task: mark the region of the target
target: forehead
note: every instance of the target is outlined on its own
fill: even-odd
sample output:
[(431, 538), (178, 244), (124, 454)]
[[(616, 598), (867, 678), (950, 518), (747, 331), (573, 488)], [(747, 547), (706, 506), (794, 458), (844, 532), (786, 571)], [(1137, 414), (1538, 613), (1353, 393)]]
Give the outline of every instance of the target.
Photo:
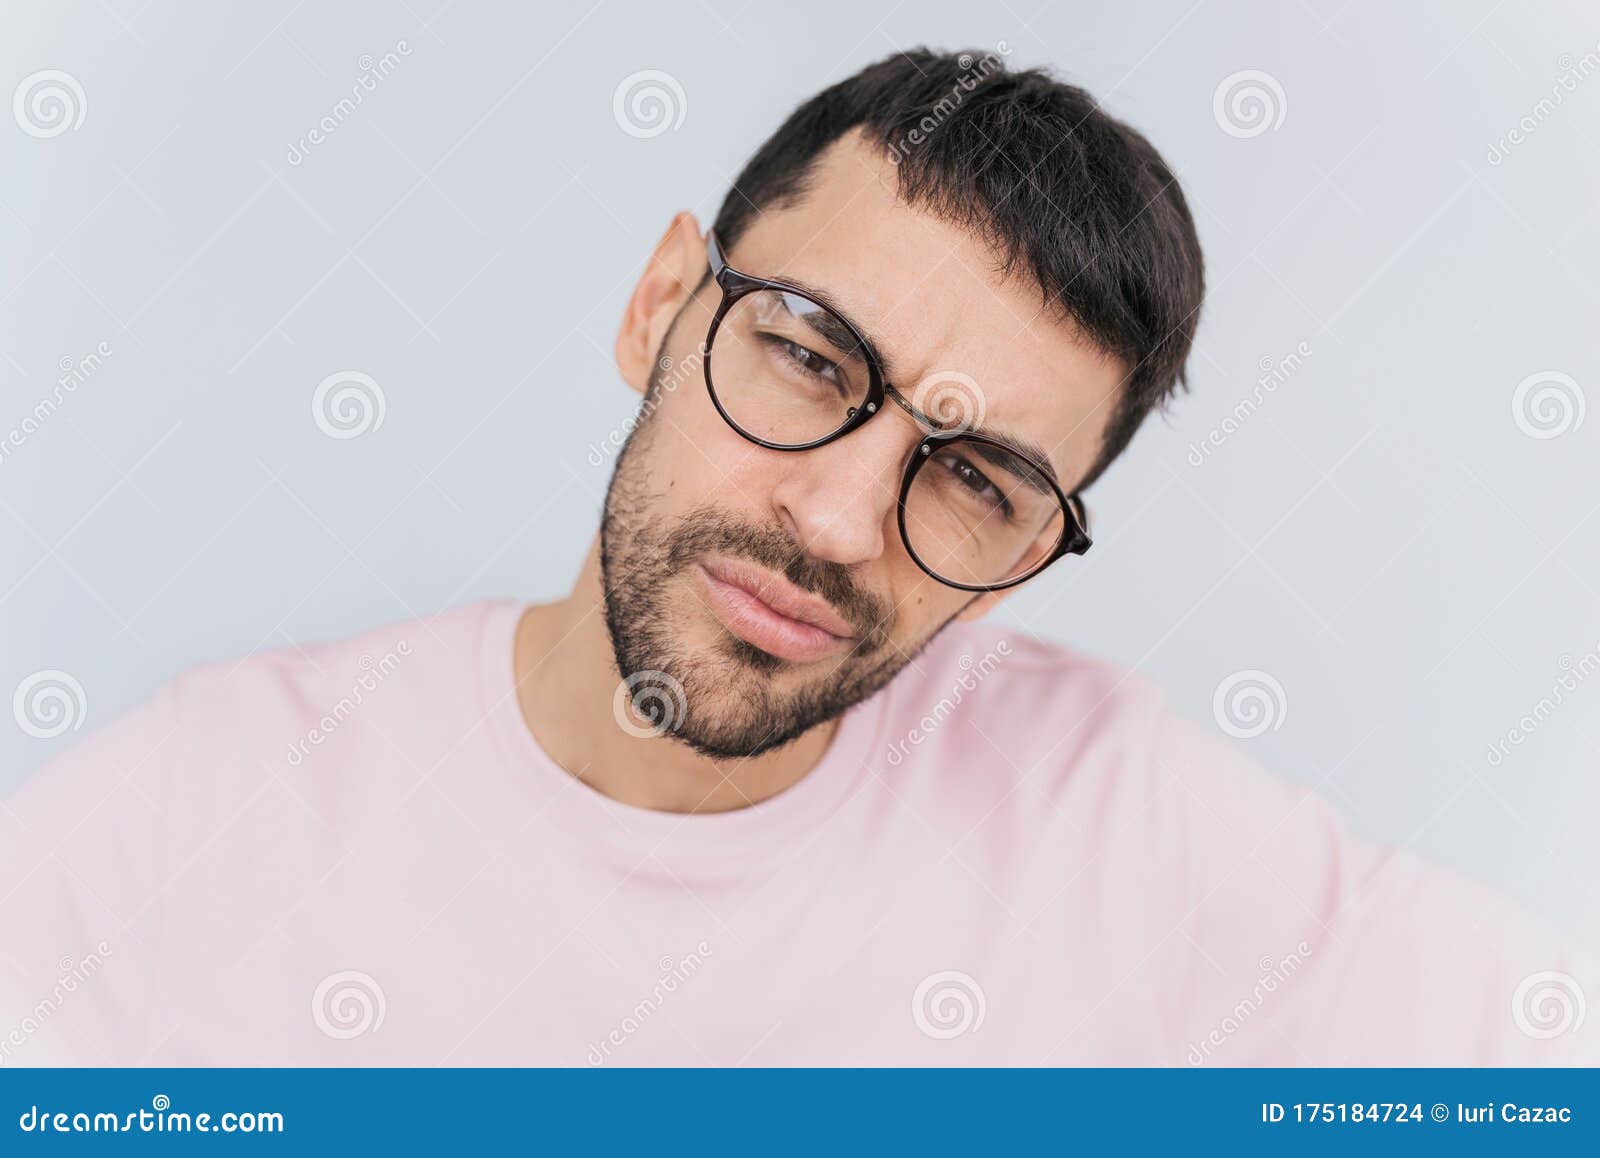
[(1127, 367), (1104, 353), (1044, 303), (1039, 287), (1022, 271), (1002, 277), (996, 256), (978, 235), (900, 200), (895, 165), (852, 132), (822, 155), (801, 201), (760, 214), (739, 241), (733, 264), (754, 275), (818, 286), (863, 331), (891, 367), (894, 385), (907, 394), (926, 381), (932, 389), (960, 374), (979, 392), (985, 426), (1022, 435), (1048, 450), (1055, 469), (1069, 489), (1094, 461)]

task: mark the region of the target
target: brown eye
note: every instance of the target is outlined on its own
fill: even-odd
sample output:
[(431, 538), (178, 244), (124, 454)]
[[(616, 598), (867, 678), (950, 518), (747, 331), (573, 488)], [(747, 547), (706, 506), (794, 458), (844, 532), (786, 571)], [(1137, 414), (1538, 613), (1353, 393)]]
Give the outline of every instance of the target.
[(992, 505), (1008, 509), (1004, 496), (991, 480), (969, 461), (954, 455), (948, 455), (940, 460), (958, 483)]
[(803, 374), (824, 380), (835, 386), (842, 386), (838, 364), (815, 352), (786, 338), (773, 334), (764, 334), (763, 337), (779, 358), (791, 364)]

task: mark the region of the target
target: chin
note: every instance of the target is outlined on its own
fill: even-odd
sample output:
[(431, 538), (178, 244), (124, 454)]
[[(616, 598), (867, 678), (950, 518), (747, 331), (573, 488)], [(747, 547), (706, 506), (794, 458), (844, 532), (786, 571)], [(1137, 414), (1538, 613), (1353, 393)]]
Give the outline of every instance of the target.
[(704, 697), (693, 703), (681, 725), (671, 733), (672, 738), (704, 756), (718, 761), (751, 759), (788, 746), (815, 723), (793, 718), (775, 718), (772, 712), (752, 712), (745, 697), (724, 694), (711, 702), (706, 702)]

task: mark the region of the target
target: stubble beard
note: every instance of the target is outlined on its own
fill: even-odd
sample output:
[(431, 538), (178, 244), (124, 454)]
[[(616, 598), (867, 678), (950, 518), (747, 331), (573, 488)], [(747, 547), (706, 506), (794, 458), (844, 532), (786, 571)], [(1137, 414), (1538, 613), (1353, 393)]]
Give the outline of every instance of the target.
[[(890, 640), (895, 611), (883, 598), (862, 589), (841, 565), (811, 558), (777, 527), (755, 525), (707, 503), (669, 520), (657, 515), (665, 497), (649, 489), (648, 459), (662, 429), (654, 404), (660, 383), (653, 383), (641, 418), (622, 447), (606, 495), (599, 542), (605, 618), (620, 679), (650, 673), (642, 682), (681, 686), (681, 703), (657, 696), (634, 697), (635, 707), (648, 719), (666, 725), (665, 733), (711, 759), (747, 759), (785, 746), (818, 725), (835, 718), (881, 688), (924, 648), (937, 629), (908, 653)], [(706, 615), (688, 579), (697, 561), (715, 552), (742, 557), (781, 573), (802, 588), (824, 597), (861, 630), (850, 649), (833, 663), (799, 684), (782, 678), (795, 667), (714, 625), (720, 637), (712, 647), (691, 652), (679, 635), (685, 624)], [(675, 719), (659, 719), (663, 710)]]

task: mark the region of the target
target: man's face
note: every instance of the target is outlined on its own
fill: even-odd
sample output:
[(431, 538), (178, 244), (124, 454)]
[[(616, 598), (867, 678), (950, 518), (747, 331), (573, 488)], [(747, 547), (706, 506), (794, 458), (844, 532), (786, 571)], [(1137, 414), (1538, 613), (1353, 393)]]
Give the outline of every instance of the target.
[[(880, 688), (953, 618), (981, 615), (1000, 597), (952, 588), (924, 573), (907, 552), (897, 525), (897, 500), (906, 464), (920, 438), (917, 423), (893, 404), (841, 439), (809, 451), (768, 450), (745, 439), (720, 417), (705, 388), (700, 351), (722, 294), (701, 267), (670, 303), (647, 388), (646, 411), (620, 455), (607, 497), (601, 540), (607, 621), (622, 676), (659, 672), (683, 686), (672, 733), (708, 756), (750, 757), (791, 740)], [(1042, 303), (1039, 288), (1021, 274), (1005, 279), (979, 237), (898, 201), (893, 166), (852, 133), (823, 156), (802, 202), (760, 215), (726, 256), (743, 273), (817, 286), (861, 330), (886, 364), (890, 383), (938, 418), (948, 416), (1039, 445), (1067, 491), (1087, 472), (1099, 448), (1126, 367), (1096, 350)], [(634, 697), (648, 716), (652, 700)]]

